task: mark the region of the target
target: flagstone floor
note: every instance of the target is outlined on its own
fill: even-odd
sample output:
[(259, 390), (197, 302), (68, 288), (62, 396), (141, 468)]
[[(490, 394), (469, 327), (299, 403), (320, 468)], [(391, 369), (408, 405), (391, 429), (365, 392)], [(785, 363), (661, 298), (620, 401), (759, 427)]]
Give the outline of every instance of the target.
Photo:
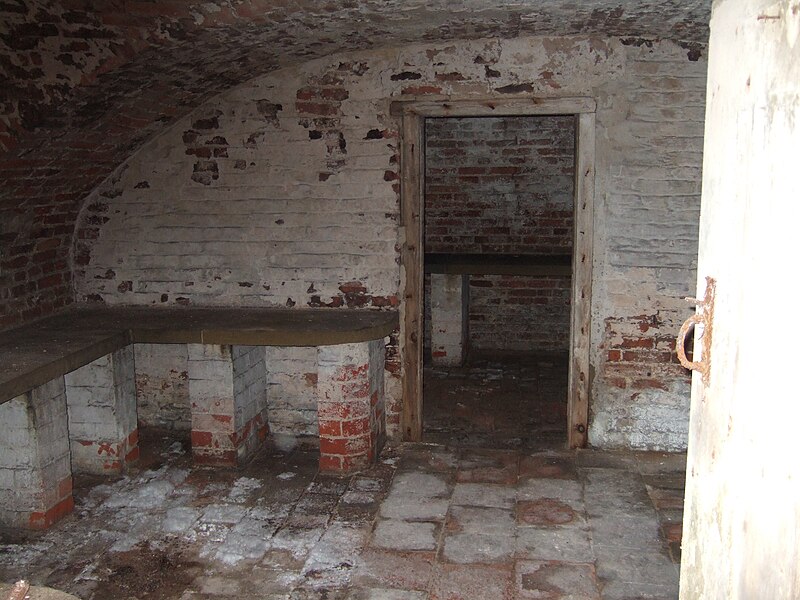
[[(685, 454), (563, 450), (562, 409), (544, 407), (512, 418), (490, 414), (477, 400), (482, 397), (502, 409), (501, 395), (509, 390), (549, 389), (547, 366), (540, 363), (538, 379), (520, 372), (516, 382), (487, 364), (482, 372), (439, 375), (441, 401), (462, 403), (458, 416), (431, 401), (426, 443), (388, 446), (375, 468), (344, 479), (318, 473), (314, 451), (266, 449), (240, 471), (193, 467), (187, 441), (159, 431), (142, 432), (143, 459), (138, 470), (118, 480), (80, 479), (76, 488), (77, 511), (48, 532), (23, 539), (11, 532), (0, 537), (0, 582), (23, 578), (68, 592), (83, 600), (318, 599), (338, 600), (677, 599)], [(531, 423), (544, 437), (528, 436)], [(463, 388), (471, 378), (480, 390)]]

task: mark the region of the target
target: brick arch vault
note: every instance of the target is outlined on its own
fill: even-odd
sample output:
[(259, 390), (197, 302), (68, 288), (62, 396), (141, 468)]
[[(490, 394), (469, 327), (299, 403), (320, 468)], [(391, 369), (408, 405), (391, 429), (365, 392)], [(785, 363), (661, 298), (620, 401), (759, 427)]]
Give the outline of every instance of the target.
[(144, 142), (218, 93), (271, 71), (341, 51), (400, 45), (415, 41), (573, 34), (591, 32), (678, 40), (689, 55), (698, 52), (707, 36), (708, 6), (706, 1), (599, 0), (576, 10), (567, 0), (553, 0), (545, 6), (523, 6), (518, 3), (424, 2), (355, 0), (350, 2), (240, 0), (131, 2), (127, 0), (94, 3), (79, 1), (8, 0), (0, 5), (0, 178), (0, 329), (45, 315), (74, 301), (73, 276), (69, 253), (81, 202)]

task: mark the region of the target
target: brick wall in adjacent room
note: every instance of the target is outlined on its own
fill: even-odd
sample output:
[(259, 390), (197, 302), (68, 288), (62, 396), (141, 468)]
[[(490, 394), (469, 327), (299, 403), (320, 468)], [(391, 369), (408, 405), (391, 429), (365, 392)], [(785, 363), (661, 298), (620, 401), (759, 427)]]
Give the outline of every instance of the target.
[(426, 253), (509, 254), (540, 254), (569, 253), (572, 245), (572, 218), (574, 163), (574, 116), (463, 118), (426, 119), (426, 142), (425, 231)]
[[(494, 254), (571, 254), (573, 236), (574, 116), (537, 116), (533, 117), (460, 118), (426, 119), (425, 253)], [(469, 326), (471, 349), (503, 349), (564, 352), (568, 350), (570, 277), (492, 276), (471, 277)]]
[(567, 352), (569, 348), (569, 325), (571, 288), (569, 277), (547, 277), (492, 275), (470, 277), (470, 312), (469, 316), (470, 340), (474, 349), (509, 350), (535, 352)]

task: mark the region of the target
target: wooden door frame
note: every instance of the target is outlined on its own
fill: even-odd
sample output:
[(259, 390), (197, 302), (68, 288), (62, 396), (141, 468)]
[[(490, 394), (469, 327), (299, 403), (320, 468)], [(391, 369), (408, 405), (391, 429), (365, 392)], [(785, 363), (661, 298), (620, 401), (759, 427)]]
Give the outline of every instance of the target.
[(575, 115), (576, 123), (574, 206), (574, 223), (568, 389), (568, 444), (569, 448), (584, 447), (587, 442), (590, 383), (590, 321), (592, 281), (594, 181), (595, 167), (595, 123), (596, 101), (591, 98), (550, 98), (516, 97), (462, 100), (447, 98), (410, 99), (393, 103), (392, 114), (402, 119), (401, 136), (401, 258), (402, 262), (401, 279), (402, 301), (400, 305), (403, 375), (403, 398), (401, 424), (404, 441), (419, 441), (422, 437), (422, 390), (424, 306), (424, 120), (430, 117), (526, 116)]

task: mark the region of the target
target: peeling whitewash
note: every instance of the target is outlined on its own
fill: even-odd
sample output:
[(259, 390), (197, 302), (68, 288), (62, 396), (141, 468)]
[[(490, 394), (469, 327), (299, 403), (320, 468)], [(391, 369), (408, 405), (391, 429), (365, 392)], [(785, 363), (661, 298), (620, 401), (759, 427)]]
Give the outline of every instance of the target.
[[(596, 190), (592, 324), (592, 386), (590, 443), (597, 446), (666, 449), (685, 449), (689, 391), (689, 378), (674, 360), (673, 336), (690, 309), (683, 300), (695, 280), (706, 62), (672, 42), (575, 36), (563, 38), (526, 38), (409, 46), (399, 49), (336, 55), (262, 77), (214, 98), (144, 147), (85, 201), (73, 251), (78, 299), (118, 304), (155, 304), (386, 307), (400, 303), (398, 121), (389, 114), (390, 102), (404, 96), (439, 94), (460, 98), (528, 94), (551, 97), (590, 96), (597, 100)], [(386, 409), (389, 420), (398, 412), (400, 386), (393, 382)], [(306, 414), (297, 423), (310, 425)]]

